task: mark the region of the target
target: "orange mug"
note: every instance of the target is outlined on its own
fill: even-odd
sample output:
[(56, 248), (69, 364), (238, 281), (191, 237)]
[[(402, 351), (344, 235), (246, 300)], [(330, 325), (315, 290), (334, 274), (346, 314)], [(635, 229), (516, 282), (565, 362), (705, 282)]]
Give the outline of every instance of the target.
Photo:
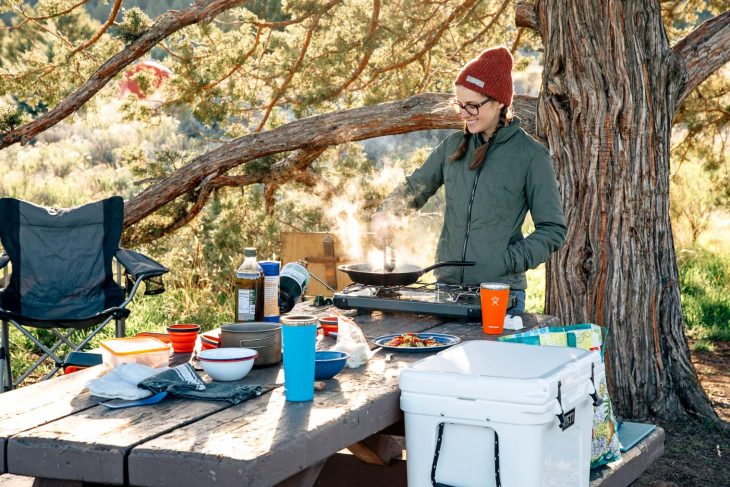
[(481, 283), (480, 292), (483, 332), (487, 334), (498, 335), (502, 334), (509, 298), (510, 286), (502, 283)]

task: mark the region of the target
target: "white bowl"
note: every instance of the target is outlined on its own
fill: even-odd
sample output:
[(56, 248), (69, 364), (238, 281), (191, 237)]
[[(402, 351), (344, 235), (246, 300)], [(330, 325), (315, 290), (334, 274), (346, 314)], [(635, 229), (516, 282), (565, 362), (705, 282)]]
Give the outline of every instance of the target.
[(253, 366), (254, 360), (259, 354), (253, 349), (235, 347), (237, 348), (216, 348), (201, 351), (197, 356), (205, 372), (213, 379), (217, 381), (232, 381), (241, 379), (249, 373)]

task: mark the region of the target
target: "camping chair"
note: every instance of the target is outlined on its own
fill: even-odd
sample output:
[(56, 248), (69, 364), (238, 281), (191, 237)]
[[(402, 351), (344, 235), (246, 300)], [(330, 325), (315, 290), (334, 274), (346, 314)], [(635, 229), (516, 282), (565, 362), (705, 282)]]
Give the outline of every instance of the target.
[[(49, 209), (12, 198), (0, 198), (0, 241), (6, 254), (0, 253), (0, 269), (4, 270), (0, 286), (0, 319), (3, 325), (0, 340), (0, 393), (13, 388), (47, 360), (53, 360), (55, 368), (42, 379), (51, 378), (63, 365), (62, 352), (67, 349), (73, 352), (82, 350), (111, 320), (115, 321), (116, 337), (125, 336), (125, 319), (129, 314), (127, 307), (144, 280), (146, 295), (165, 291), (160, 277), (168, 270), (157, 262), (137, 252), (118, 248), (124, 222), (124, 206), (122, 197), (113, 197), (71, 209)], [(14, 379), (10, 365), (10, 322), (39, 349), (42, 356)], [(113, 272), (112, 259), (116, 259), (117, 282)], [(7, 267), (9, 262), (13, 271), (8, 282)]]

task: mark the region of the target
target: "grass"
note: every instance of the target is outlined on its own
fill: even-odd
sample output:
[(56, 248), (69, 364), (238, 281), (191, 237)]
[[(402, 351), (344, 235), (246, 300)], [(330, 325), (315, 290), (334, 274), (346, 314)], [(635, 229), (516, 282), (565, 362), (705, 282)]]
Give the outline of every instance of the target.
[[(200, 323), (202, 331), (207, 331), (233, 320), (233, 301), (228, 297), (230, 293), (220, 293), (209, 287), (179, 287), (170, 289), (161, 295), (144, 296), (141, 288), (130, 306), (131, 313), (126, 322), (126, 336), (133, 336), (143, 331), (151, 331), (164, 332), (167, 325), (175, 323)], [(35, 346), (30, 339), (11, 325), (10, 334), (11, 365), (14, 379), (39, 357)], [(89, 344), (89, 349), (98, 348), (101, 340), (114, 337), (114, 323), (110, 322)], [(53, 367), (52, 362), (47, 361), (25, 380), (22, 384), (27, 385), (35, 382), (50, 372)], [(31, 329), (33, 333), (44, 345), (50, 346), (55, 340), (49, 331), (37, 329)], [(89, 331), (76, 331), (70, 339), (76, 344), (88, 336)], [(57, 352), (62, 359), (71, 350), (63, 344)]]
[(722, 254), (700, 247), (681, 250), (678, 254), (678, 261), (680, 273), (681, 299), (687, 334), (695, 340), (695, 350), (709, 349), (712, 342), (717, 341), (730, 341), (730, 256)]
[[(687, 335), (694, 340), (693, 351), (714, 351), (713, 342), (730, 341), (730, 253), (725, 248), (714, 245), (710, 248), (697, 246), (677, 251), (681, 290), (681, 300)], [(542, 313), (544, 309), (545, 285), (545, 269), (543, 265), (527, 272), (528, 283), (526, 309), (530, 313)]]
[(692, 344), (691, 349), (694, 352), (709, 352), (711, 353), (715, 351), (715, 347), (713, 343), (706, 339), (698, 340)]

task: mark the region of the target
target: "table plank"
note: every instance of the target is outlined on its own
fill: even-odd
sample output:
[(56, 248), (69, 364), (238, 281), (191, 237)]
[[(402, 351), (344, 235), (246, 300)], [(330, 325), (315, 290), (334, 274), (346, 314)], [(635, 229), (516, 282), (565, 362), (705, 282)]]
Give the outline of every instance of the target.
[(661, 428), (657, 427), (654, 431), (627, 452), (621, 452), (622, 459), (591, 471), (590, 482), (590, 487), (625, 487), (630, 485), (644, 473), (664, 452), (665, 431)]
[(326, 461), (324, 460), (304, 470), (282, 482), (278, 483), (275, 487), (312, 487), (317, 479)]
[[(229, 402), (192, 401), (184, 399), (168, 398), (160, 403), (143, 407), (120, 409), (109, 409), (98, 405), (16, 435), (7, 442), (7, 461), (10, 473), (53, 479), (79, 480), (120, 485), (126, 483), (126, 455), (133, 446), (230, 407)], [(240, 383), (257, 384), (272, 384), (276, 382), (279, 372), (278, 368), (255, 369)]]
[(379, 352), (361, 369), (347, 369), (328, 382), (325, 390), (316, 393), (314, 401), (303, 403), (286, 403), (282, 387), (263, 397), (225, 410), (133, 448), (128, 458), (130, 483), (142, 486), (191, 485), (239, 486), (243, 482), (249, 486), (270, 486), (324, 460), (338, 451), (377, 432), (401, 419), (398, 382), (401, 369), (420, 358), (404, 354), (386, 361), (385, 353)]
[(92, 407), (96, 405), (96, 401), (91, 399), (88, 393), (82, 393), (86, 383), (104, 372), (103, 367), (97, 366), (67, 375), (62, 375), (53, 380), (41, 382), (4, 393), (0, 396), (0, 473), (7, 472), (6, 453), (8, 438), (27, 430)]

